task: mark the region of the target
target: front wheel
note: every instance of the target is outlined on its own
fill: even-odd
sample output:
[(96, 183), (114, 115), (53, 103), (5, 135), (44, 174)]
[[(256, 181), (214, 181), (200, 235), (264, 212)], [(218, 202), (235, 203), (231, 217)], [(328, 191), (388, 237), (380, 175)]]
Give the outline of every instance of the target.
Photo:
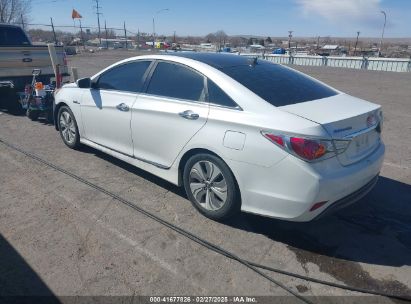
[(66, 106), (62, 106), (58, 111), (57, 120), (58, 125), (60, 134), (63, 141), (69, 148), (75, 149), (79, 147), (80, 143), (80, 138), (77, 124), (74, 115), (70, 109), (70, 108)]
[(214, 220), (225, 220), (237, 214), (241, 205), (239, 192), (233, 174), (227, 165), (219, 158), (210, 154), (198, 154), (191, 157), (187, 162), (185, 166), (183, 175), (184, 187), (188, 197), (196, 209), (204, 215)]

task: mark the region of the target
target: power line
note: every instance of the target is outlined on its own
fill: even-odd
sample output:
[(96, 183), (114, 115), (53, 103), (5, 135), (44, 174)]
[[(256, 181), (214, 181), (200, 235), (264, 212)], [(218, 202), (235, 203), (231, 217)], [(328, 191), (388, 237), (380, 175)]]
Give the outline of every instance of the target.
[[(25, 25), (32, 26), (38, 26), (51, 27), (51, 24), (32, 23), (24, 23)], [(58, 28), (72, 28), (77, 29), (77, 27), (73, 25), (56, 25), (53, 27)], [(116, 30), (120, 31), (123, 30), (123, 27), (111, 27), (106, 29)], [(83, 24), (82, 28), (85, 29), (97, 29), (97, 27), (93, 26), (84, 26)], [(11, 23), (14, 24), (21, 24), (21, 22), (16, 22), (18, 23)], [(133, 32), (126, 30), (129, 32), (133, 34), (134, 34)]]
[(31, 3), (34, 4), (49, 4), (53, 3), (64, 2), (68, 0), (31, 0)]

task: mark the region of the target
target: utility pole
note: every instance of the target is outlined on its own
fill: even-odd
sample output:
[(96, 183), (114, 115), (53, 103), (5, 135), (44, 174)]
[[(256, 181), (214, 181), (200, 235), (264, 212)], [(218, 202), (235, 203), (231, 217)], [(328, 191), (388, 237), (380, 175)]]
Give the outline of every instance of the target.
[(82, 43), (83, 43), (83, 47), (84, 51), (86, 49), (84, 40), (83, 35), (83, 31), (82, 26), (81, 19), (79, 19), (80, 29), (81, 44)]
[(356, 54), (356, 52), (359, 38), (360, 32), (361, 31), (357, 31), (357, 35), (354, 51), (354, 57)]
[(105, 31), (106, 45), (107, 51), (108, 49), (108, 35), (106, 23), (106, 19), (104, 23)]
[(96, 2), (95, 9), (96, 7), (96, 12), (98, 24), (98, 36), (100, 45), (101, 47), (101, 35), (100, 22), (100, 18), (99, 18), (102, 13), (100, 13), (100, 9), (103, 7), (99, 6), (99, 1), (101, 0), (92, 0)]
[(137, 50), (140, 50), (140, 32), (138, 28), (137, 37)]
[(317, 47), (316, 47), (318, 51), (319, 47), (320, 37), (319, 35), (317, 38)]
[(57, 40), (54, 26), (53, 21), (52, 17), (51, 19), (50, 17), (51, 23), (51, 25), (53, 33), (55, 44), (56, 46), (58, 42)]
[(23, 30), (25, 30), (25, 26), (24, 21), (23, 14), (21, 14), (21, 21)]
[(176, 31), (174, 31), (173, 42), (174, 43), (176, 43)]
[(378, 56), (381, 57), (381, 53), (382, 47), (384, 36), (386, 24), (387, 16), (385, 11), (381, 11), (381, 12), (384, 16), (384, 23), (383, 27), (382, 34), (380, 42), (379, 51)]
[(125, 43), (126, 49), (125, 47), (126, 51), (128, 49), (127, 34), (125, 20), (124, 23), (124, 29)]

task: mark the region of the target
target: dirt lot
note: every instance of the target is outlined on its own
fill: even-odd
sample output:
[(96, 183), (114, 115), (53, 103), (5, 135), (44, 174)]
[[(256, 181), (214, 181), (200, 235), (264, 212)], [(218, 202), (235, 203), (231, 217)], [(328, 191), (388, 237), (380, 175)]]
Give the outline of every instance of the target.
[[(0, 111), (0, 138), (37, 155), (131, 201), (165, 219), (231, 251), (244, 258), (263, 264), (314, 277), (350, 285), (411, 296), (411, 124), (411, 74), (308, 67), (297, 68), (343, 91), (383, 105), (385, 115), (384, 138), (387, 145), (387, 153), (380, 179), (375, 189), (360, 202), (332, 216), (315, 222), (302, 224), (284, 222), (245, 214), (230, 222), (223, 224), (210, 221), (197, 213), (179, 188), (90, 148), (73, 151), (66, 147), (53, 127), (42, 121), (32, 122), (23, 116), (16, 116)], [(286, 292), (237, 262), (212, 252), (129, 208), (115, 200), (0, 143), (0, 295), (53, 295), (62, 296), (85, 295), (212, 295), (284, 296)], [(90, 54), (70, 57), (70, 65), (79, 67), (80, 76), (90, 76), (105, 66), (134, 53), (117, 51), (100, 54)], [(269, 274), (284, 284), (305, 296), (354, 295), (358, 294), (307, 282), (285, 276)]]

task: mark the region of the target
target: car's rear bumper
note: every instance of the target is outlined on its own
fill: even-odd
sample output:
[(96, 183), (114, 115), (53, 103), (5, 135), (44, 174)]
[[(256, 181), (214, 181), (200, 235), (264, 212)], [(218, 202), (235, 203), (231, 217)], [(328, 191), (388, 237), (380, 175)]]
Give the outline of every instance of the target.
[[(340, 164), (336, 158), (312, 164), (306, 163), (292, 156), (286, 158), (274, 166), (269, 168), (242, 163), (231, 162), (230, 165), (239, 184), (242, 200), (242, 211), (292, 221), (310, 221), (325, 212), (322, 216), (331, 213), (333, 209), (341, 208), (360, 199), (371, 190), (375, 183), (375, 178), (380, 172), (386, 148), (382, 142), (375, 151), (359, 162), (345, 167)], [(323, 206), (313, 211), (309, 211), (317, 202), (327, 202)]]
[(371, 191), (378, 181), (378, 175), (375, 177), (369, 182), (367, 184), (356, 191), (337, 201), (333, 203), (327, 208), (320, 213), (315, 219), (319, 219), (325, 217), (334, 213), (358, 201), (368, 194)]

